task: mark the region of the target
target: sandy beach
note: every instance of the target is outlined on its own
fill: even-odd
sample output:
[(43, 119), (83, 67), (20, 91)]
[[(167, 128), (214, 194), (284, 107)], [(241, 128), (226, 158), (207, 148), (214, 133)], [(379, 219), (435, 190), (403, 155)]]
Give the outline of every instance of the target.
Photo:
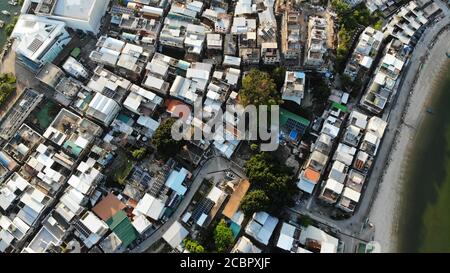
[[(433, 96), (433, 92), (438, 81), (441, 70), (448, 60), (445, 54), (449, 49), (448, 47), (450, 39), (450, 30), (448, 29), (441, 33), (432, 48), (424, 49), (426, 59), (419, 59), (424, 61), (420, 73), (416, 73), (417, 69), (408, 72), (410, 77), (416, 83), (406, 80), (399, 92), (410, 92), (412, 86), (412, 93), (409, 97), (406, 106), (403, 117), (403, 122), (398, 128), (396, 137), (385, 170), (377, 195), (371, 210), (369, 218), (375, 226), (375, 235), (374, 239), (380, 243), (384, 252), (397, 252), (398, 239), (397, 237), (399, 226), (399, 209), (401, 205), (405, 182), (404, 177), (405, 172), (408, 165), (408, 160), (417, 131), (426, 113), (426, 109)], [(398, 107), (392, 111), (399, 110)], [(423, 62), (419, 62), (418, 67)]]

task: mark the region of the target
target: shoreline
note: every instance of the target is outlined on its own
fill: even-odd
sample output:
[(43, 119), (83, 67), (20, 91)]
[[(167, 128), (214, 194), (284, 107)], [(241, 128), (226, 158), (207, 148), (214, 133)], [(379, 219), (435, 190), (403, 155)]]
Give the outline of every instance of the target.
[(450, 41), (450, 30), (446, 29), (438, 34), (432, 47), (426, 55), (426, 59), (415, 73), (414, 78), (415, 79), (412, 85), (406, 84), (398, 92), (409, 92), (411, 89), (413, 93), (408, 97), (404, 111), (403, 120), (397, 130), (393, 146), (386, 163), (385, 172), (380, 182), (379, 189), (373, 205), (370, 211), (369, 217), (376, 227), (375, 232), (374, 240), (380, 243), (384, 252), (397, 252), (399, 247), (399, 223), (406, 183), (405, 179), (408, 163), (417, 132), (420, 131), (421, 126), (426, 114), (426, 109), (432, 100), (438, 89), (437, 84), (443, 69), (448, 61), (448, 59), (445, 55), (448, 49), (448, 41)]

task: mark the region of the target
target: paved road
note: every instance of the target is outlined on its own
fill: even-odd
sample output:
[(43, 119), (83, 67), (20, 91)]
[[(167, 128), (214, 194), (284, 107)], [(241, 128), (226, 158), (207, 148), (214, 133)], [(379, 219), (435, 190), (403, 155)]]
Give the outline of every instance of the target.
[(222, 157), (212, 157), (204, 163), (202, 167), (198, 169), (194, 172), (194, 180), (189, 188), (189, 190), (184, 198), (176, 210), (170, 218), (157, 230), (149, 237), (145, 240), (138, 246), (131, 251), (131, 252), (135, 253), (144, 252), (151, 247), (154, 243), (158, 241), (172, 224), (179, 219), (188, 207), (192, 200), (195, 194), (201, 185), (204, 179), (208, 174), (215, 173), (226, 170), (231, 168), (235, 172), (239, 175), (241, 175), (240, 171), (232, 167), (232, 162)]
[[(418, 70), (422, 62), (421, 58), (426, 55), (430, 45), (436, 36), (446, 25), (450, 24), (450, 13), (448, 8), (440, 1), (435, 2), (444, 10), (445, 17), (438, 22), (427, 28), (414, 50), (400, 81), (396, 96), (389, 105), (385, 115), (388, 119), (388, 124), (387, 129), (376, 158), (374, 162), (372, 171), (370, 176), (366, 183), (367, 187), (356, 212), (351, 218), (344, 220), (334, 220), (325, 215), (315, 213), (305, 212), (316, 220), (325, 224), (341, 232), (339, 233), (357, 236), (363, 240), (372, 240), (374, 232), (368, 228), (363, 229), (363, 226), (370, 212), (371, 207), (378, 191), (379, 185), (384, 173), (386, 165), (396, 137), (397, 130), (402, 122), (402, 116), (406, 106), (410, 91)], [(346, 250), (352, 252), (354, 251), (356, 240), (346, 241)]]

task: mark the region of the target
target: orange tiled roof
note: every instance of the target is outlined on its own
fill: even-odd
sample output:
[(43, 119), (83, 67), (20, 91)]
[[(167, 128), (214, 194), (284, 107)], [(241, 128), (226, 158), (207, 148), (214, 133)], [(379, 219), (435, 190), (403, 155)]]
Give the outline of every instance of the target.
[(126, 205), (119, 200), (113, 193), (109, 193), (106, 197), (101, 200), (96, 206), (92, 208), (92, 211), (99, 217), (103, 220), (106, 221), (113, 216), (118, 212), (126, 208)]
[[(169, 99), (171, 100), (166, 100), (165, 105), (167, 109), (167, 112), (172, 113), (174, 112), (177, 106), (185, 106), (190, 109), (192, 108), (188, 105), (179, 100), (173, 99)], [(184, 116), (184, 112), (182, 114), (181, 112), (179, 116), (180, 118)], [(186, 113), (187, 115), (190, 113)], [(183, 110), (185, 109), (180, 109)]]
[(240, 205), (241, 201), (247, 192), (250, 186), (250, 182), (247, 180), (241, 180), (239, 184), (231, 196), (222, 213), (225, 216), (231, 219), (238, 209)]
[(320, 173), (310, 168), (307, 168), (304, 172), (304, 177), (310, 181), (313, 182), (317, 183), (319, 181), (320, 177)]

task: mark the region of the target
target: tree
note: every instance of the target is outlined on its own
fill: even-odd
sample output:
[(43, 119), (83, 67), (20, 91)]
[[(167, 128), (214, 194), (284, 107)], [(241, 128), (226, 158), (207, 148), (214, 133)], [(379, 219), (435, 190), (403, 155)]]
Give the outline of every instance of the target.
[(377, 30), (381, 30), (382, 29), (382, 25), (383, 23), (382, 19), (378, 20), (373, 26), (373, 28)]
[(270, 200), (266, 194), (263, 190), (253, 190), (246, 194), (242, 201), (241, 208), (245, 215), (253, 215), (253, 213), (260, 211), (265, 211), (269, 210), (270, 204)]
[(314, 222), (312, 218), (306, 215), (302, 215), (300, 218), (300, 225), (304, 227), (308, 227), (308, 226), (313, 224), (313, 222)]
[(130, 160), (126, 160), (121, 163), (121, 164), (115, 171), (113, 175), (113, 181), (121, 185), (125, 185), (126, 179), (130, 173), (133, 168), (133, 162)]
[(259, 149), (259, 145), (255, 143), (253, 143), (250, 145), (250, 149), (253, 151), (257, 151)]
[(260, 153), (251, 157), (245, 164), (245, 168), (247, 176), (254, 190), (261, 190), (268, 199), (268, 203), (261, 193), (255, 193), (252, 191), (248, 192), (249, 197), (246, 196), (247, 200), (244, 206), (248, 215), (253, 211), (254, 205), (253, 200), (262, 201), (261, 208), (275, 214), (279, 212), (284, 206), (293, 206), (293, 198), (297, 190), (297, 189), (290, 175), (292, 170), (278, 161), (272, 154), (266, 153)]
[(267, 177), (272, 174), (273, 167), (270, 163), (268, 159), (268, 155), (265, 153), (258, 153), (250, 158), (244, 165), (246, 172), (246, 174), (253, 186), (259, 187), (265, 182), (267, 181)]
[(291, 177), (283, 173), (278, 174), (274, 174), (271, 182), (266, 184), (264, 188), (265, 191), (270, 200), (270, 207), (268, 208), (269, 212), (277, 213), (284, 207), (294, 207), (294, 202), (293, 198), (296, 192), (297, 192), (297, 188)]
[(15, 84), (16, 82), (16, 78), (12, 73), (9, 73), (5, 74), (0, 74), (0, 83), (2, 83)]
[(321, 74), (317, 73), (312, 73), (310, 76), (310, 80), (312, 89), (313, 101), (317, 104), (323, 104), (327, 102), (329, 97), (331, 93), (329, 86), (325, 83), (325, 79)]
[(153, 138), (153, 143), (156, 147), (158, 156), (160, 156), (164, 159), (167, 159), (176, 155), (181, 149), (184, 145), (184, 140), (179, 141), (172, 138), (171, 129), (176, 120), (175, 118), (170, 118), (160, 125), (156, 131)]
[(142, 147), (142, 148), (134, 150), (132, 153), (133, 158), (135, 158), (136, 160), (143, 159), (141, 158), (145, 157), (146, 153), (147, 153), (147, 149), (144, 147)]
[(0, 83), (0, 105), (2, 105), (8, 98), (12, 92), (16, 89), (15, 85), (8, 83)]
[(333, 0), (331, 4), (332, 8), (336, 11), (338, 15), (342, 15), (348, 12), (351, 8), (348, 4), (341, 0)]
[(5, 26), (5, 32), (7, 36), (10, 36), (12, 33), (17, 22), (19, 18), (20, 17), (16, 16), (14, 18), (13, 16), (12, 22)]
[(342, 87), (351, 94), (352, 97), (357, 97), (359, 94), (360, 89), (362, 88), (362, 84), (361, 80), (358, 79), (352, 80), (351, 77), (345, 74), (340, 75), (340, 77), (342, 85)]
[(242, 87), (239, 93), (239, 100), (241, 104), (245, 106), (250, 105), (260, 106), (261, 105), (278, 105), (282, 103), (280, 94), (277, 90), (276, 85), (274, 81), (267, 72), (263, 72), (259, 70), (253, 69), (242, 79)]
[(204, 247), (197, 242), (198, 241), (188, 239), (184, 239), (183, 242), (184, 245), (187, 250), (192, 253), (204, 253), (205, 251)]
[(12, 33), (14, 29), (15, 25), (11, 24), (9, 24), (5, 26), (5, 32), (7, 36), (10, 36)]
[(217, 252), (223, 253), (224, 252), (231, 246), (234, 240), (232, 230), (227, 226), (226, 221), (222, 219), (217, 225), (214, 231), (214, 240)]
[(274, 80), (276, 84), (277, 88), (277, 90), (281, 90), (284, 84), (286, 72), (286, 69), (283, 67), (276, 67), (272, 72), (272, 77)]

